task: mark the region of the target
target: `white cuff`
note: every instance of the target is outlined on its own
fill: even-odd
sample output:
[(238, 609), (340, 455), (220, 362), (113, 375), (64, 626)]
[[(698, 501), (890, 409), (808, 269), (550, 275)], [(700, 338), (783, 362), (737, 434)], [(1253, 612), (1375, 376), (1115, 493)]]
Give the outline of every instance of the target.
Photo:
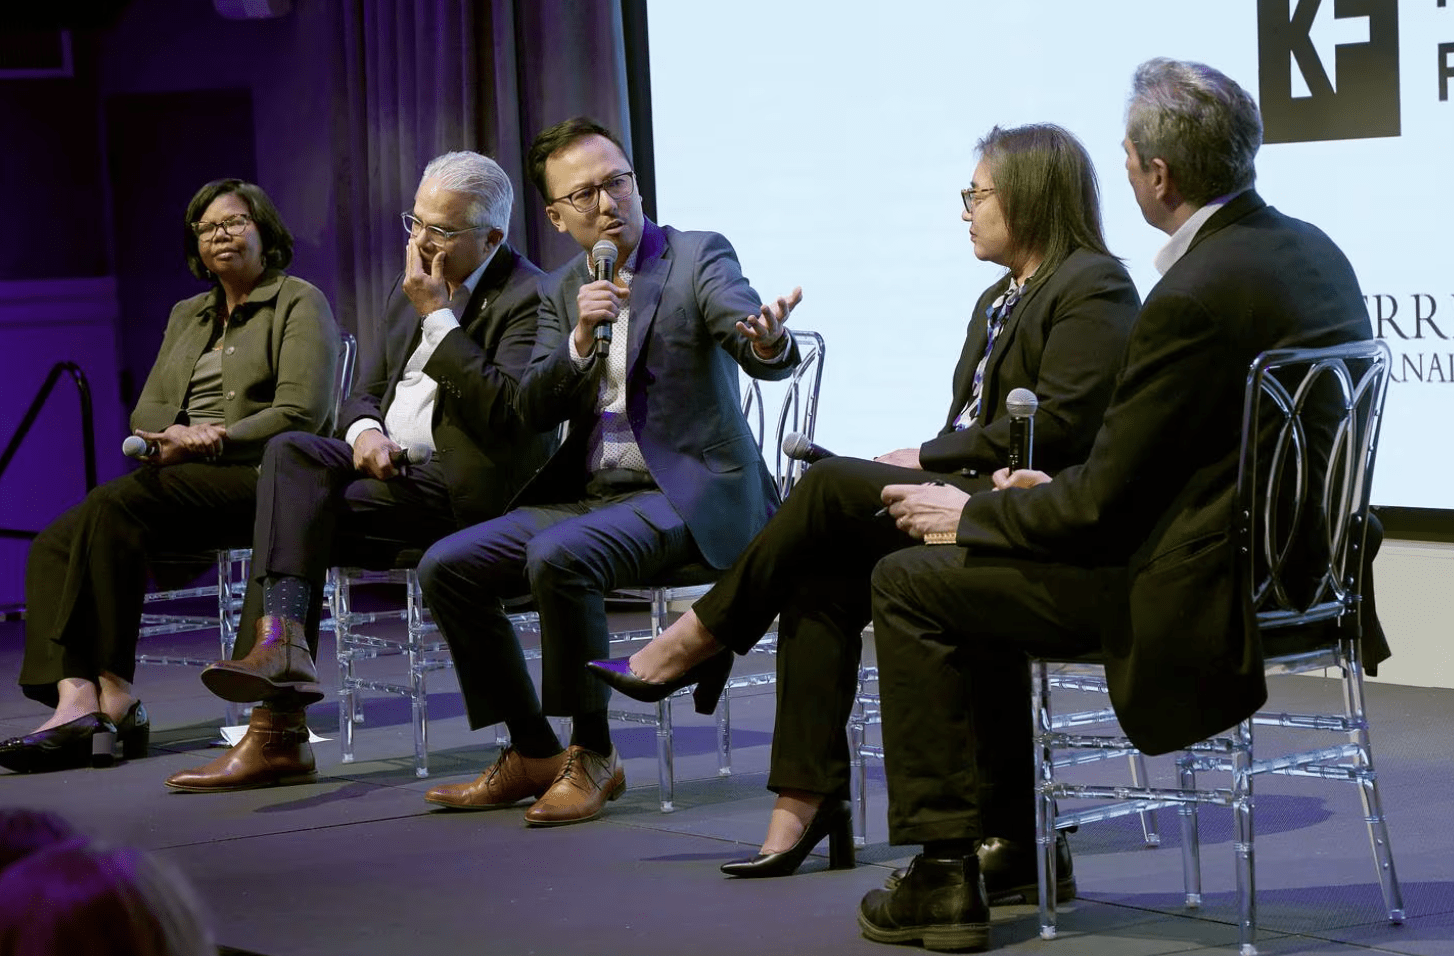
[(385, 431), (384, 425), (376, 419), (364, 417), (354, 421), (347, 430), (345, 438), (351, 449), (359, 436), (366, 431), (373, 430)]

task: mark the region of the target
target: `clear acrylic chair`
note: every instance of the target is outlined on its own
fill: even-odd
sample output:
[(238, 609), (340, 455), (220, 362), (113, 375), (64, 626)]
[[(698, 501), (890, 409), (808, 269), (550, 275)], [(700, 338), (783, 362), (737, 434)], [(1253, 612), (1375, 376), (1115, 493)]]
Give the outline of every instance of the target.
[[(1257, 774), (1272, 773), (1352, 783), (1361, 798), (1377, 876), (1389, 922), (1402, 922), (1403, 906), (1372, 758), (1363, 679), (1361, 601), (1370, 486), (1389, 368), (1389, 352), (1383, 342), (1363, 342), (1323, 349), (1269, 351), (1258, 357), (1248, 372), (1237, 497), (1241, 590), (1257, 622), (1267, 675), (1338, 669), (1344, 705), (1339, 713), (1298, 714), (1263, 711), (1215, 737), (1189, 747), (1176, 757), (1177, 787), (1089, 785), (1066, 782), (1056, 772), (1107, 755), (1136, 752), (1133, 744), (1117, 730), (1089, 735), (1081, 728), (1115, 717), (1106, 711), (1056, 717), (1051, 708), (1053, 688), (1105, 691), (1104, 672), (1094, 659), (1030, 661), (1034, 720), (1041, 937), (1056, 936), (1054, 831), (1163, 807), (1177, 807), (1181, 826), (1186, 907), (1197, 908), (1202, 898), (1197, 820), (1200, 803), (1228, 807), (1233, 813), (1240, 954), (1256, 954), (1253, 780)], [(1291, 753), (1253, 752), (1256, 725), (1333, 734), (1342, 740)], [(1214, 771), (1230, 773), (1229, 787), (1205, 788), (1197, 775)], [(1058, 801), (1103, 800), (1083, 809), (1057, 811)]]
[[(758, 446), (771, 463), (780, 496), (785, 497), (807, 467), (805, 463), (786, 457), (781, 448), (786, 434), (797, 431), (811, 440), (815, 434), (824, 356), (824, 339), (816, 332), (794, 329), (792, 333), (800, 351), (801, 361), (790, 378), (778, 384), (745, 378), (743, 411), (757, 439)], [(674, 609), (689, 604), (706, 593), (719, 573), (702, 564), (680, 569), (672, 578), (646, 586), (620, 589), (613, 595), (646, 601), (650, 620), (647, 629), (612, 633), (611, 642), (617, 644), (652, 639), (665, 629)], [(653, 726), (656, 732), (660, 806), (663, 813), (674, 810), (675, 769), (672, 700), (689, 695), (693, 687), (686, 687), (647, 710), (609, 709), (610, 719)], [(775, 660), (773, 670), (744, 674), (739, 660), (725, 687), (715, 715), (719, 776), (731, 775), (731, 736), (730, 713), (732, 692), (759, 691), (776, 683)], [(774, 428), (769, 429), (764, 392), (780, 391)], [(753, 650), (775, 655), (775, 633), (766, 636)], [(770, 435), (774, 441), (770, 450), (764, 443)]]
[[(423, 599), (416, 567), (424, 551), (408, 549), (398, 552), (391, 569), (375, 570), (353, 567), (336, 567), (329, 571), (329, 600), (339, 674), (339, 720), (342, 763), (354, 763), (355, 730), (365, 719), (359, 692), (368, 691), (404, 697), (410, 700), (416, 777), (428, 777), (428, 673), (454, 666), (448, 648)], [(387, 585), (403, 588), (404, 606), (364, 611), (354, 609), (354, 587), (361, 585)], [(358, 666), (361, 661), (399, 657), (405, 661), (404, 675), (396, 680), (360, 674)], [(517, 633), (538, 628), (538, 617), (533, 611), (510, 614), (510, 620)]]
[[(216, 568), (216, 582), (150, 590), (144, 595), (139, 639), (171, 634), (217, 629), (220, 657), (197, 657), (184, 654), (152, 653), (142, 643), (136, 658), (138, 665), (177, 665), (203, 668), (219, 660), (231, 659), (237, 638), (243, 600), (249, 579), (252, 553), (250, 548), (225, 548), (209, 552), (159, 554), (151, 562), (157, 566), (187, 569), (187, 575), (198, 576), (211, 566)], [(351, 388), (355, 366), (357, 346), (355, 336), (341, 329), (335, 384), (335, 402), (330, 424), (336, 422), (344, 399)], [(241, 712), (237, 704), (228, 702), (224, 708), (227, 726), (238, 725)], [(217, 612), (201, 611), (194, 606), (196, 601), (216, 599)], [(190, 602), (179, 607), (167, 607), (177, 602)]]

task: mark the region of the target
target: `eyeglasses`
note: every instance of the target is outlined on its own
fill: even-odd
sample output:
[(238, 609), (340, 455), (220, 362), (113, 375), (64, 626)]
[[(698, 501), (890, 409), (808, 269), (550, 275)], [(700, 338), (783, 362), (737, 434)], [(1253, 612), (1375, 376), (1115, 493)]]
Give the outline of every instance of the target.
[(997, 192), (991, 187), (977, 189), (973, 188), (967, 188), (960, 191), (966, 212), (972, 215), (976, 207), (984, 202), (986, 197)]
[(412, 237), (416, 236), (422, 232), (426, 233), (436, 241), (443, 242), (465, 233), (488, 227), (484, 224), (457, 230), (447, 230), (437, 226), (426, 226), (420, 219), (408, 212), (403, 212), (401, 216), (406, 233)]
[(547, 205), (567, 200), (575, 210), (581, 213), (590, 213), (596, 211), (599, 205), (599, 194), (603, 191), (614, 200), (623, 201), (634, 193), (634, 172), (627, 172), (615, 176), (602, 183), (583, 187), (572, 192), (567, 195), (550, 200)]
[(224, 238), (240, 233), (253, 219), (249, 214), (238, 214), (218, 222), (198, 221), (188, 224), (198, 239), (210, 239), (218, 230)]

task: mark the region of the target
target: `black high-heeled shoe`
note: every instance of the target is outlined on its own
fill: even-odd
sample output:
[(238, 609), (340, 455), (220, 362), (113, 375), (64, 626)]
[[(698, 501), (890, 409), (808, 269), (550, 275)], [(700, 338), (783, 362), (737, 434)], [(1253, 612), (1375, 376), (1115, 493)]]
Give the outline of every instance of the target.
[(106, 767), (114, 762), (114, 749), (117, 732), (116, 726), (104, 713), (94, 712), (52, 728), (0, 742), (0, 765), (20, 773), (50, 772), (87, 766)]
[(797, 870), (810, 851), (826, 836), (829, 841), (829, 869), (847, 869), (855, 866), (855, 853), (853, 843), (851, 807), (847, 800), (825, 800), (819, 807), (796, 843), (787, 850), (775, 853), (757, 855), (751, 859), (732, 861), (721, 865), (721, 871), (730, 876), (741, 878), (766, 878), (792, 875)]
[(693, 693), (695, 712), (708, 715), (714, 711), (723, 691), (733, 663), (731, 650), (724, 649), (693, 666), (677, 678), (662, 682), (644, 680), (631, 672), (628, 658), (622, 658), (587, 662), (586, 667), (590, 672), (627, 697), (646, 703), (655, 703), (665, 699), (683, 687), (693, 684), (697, 685)]
[(118, 748), (123, 759), (131, 760), (145, 758), (149, 752), (150, 722), (148, 713), (141, 701), (137, 700), (131, 706), (121, 720), (116, 722)]

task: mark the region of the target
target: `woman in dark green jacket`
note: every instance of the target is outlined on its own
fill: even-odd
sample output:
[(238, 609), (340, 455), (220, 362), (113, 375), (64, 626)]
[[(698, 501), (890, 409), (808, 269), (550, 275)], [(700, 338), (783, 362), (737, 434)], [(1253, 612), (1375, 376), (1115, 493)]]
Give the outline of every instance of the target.
[(25, 773), (112, 762), (115, 752), (132, 758), (146, 754), (150, 723), (144, 707), (132, 694), (136, 646), (149, 559), (159, 553), (246, 546), (251, 538), (259, 460), (267, 439), (288, 430), (318, 431), (325, 427), (334, 405), (338, 334), (326, 299), (314, 286), (281, 272), (292, 259), (292, 237), (268, 197), (256, 185), (230, 178), (206, 184), (191, 200), (185, 219), (185, 253), (191, 271), (214, 287), (173, 307), (158, 357), (130, 420), (145, 466), (96, 488), (39, 534), (30, 549), (26, 580), (27, 620), (25, 655), (19, 680), (25, 694), (56, 709), (32, 734), (0, 742), (0, 765)]

